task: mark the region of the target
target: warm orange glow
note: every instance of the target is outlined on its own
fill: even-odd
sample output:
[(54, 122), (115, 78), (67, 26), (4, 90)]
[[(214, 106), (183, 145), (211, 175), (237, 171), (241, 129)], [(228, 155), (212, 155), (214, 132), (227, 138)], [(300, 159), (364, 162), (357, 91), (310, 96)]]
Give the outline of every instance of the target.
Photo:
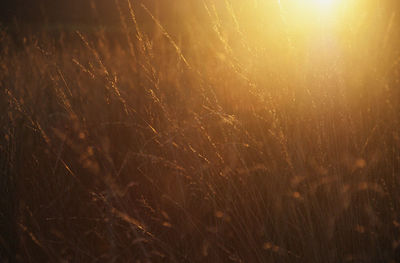
[(291, 17), (302, 22), (310, 20), (313, 23), (324, 21), (330, 21), (338, 15), (337, 12), (340, 6), (342, 1), (338, 0), (280, 0), (279, 2), (283, 10)]
[[(3, 0), (5, 7), (0, 10), (0, 262), (132, 262), (396, 262), (400, 262), (400, 0), (177, 0), (171, 1), (149, 0), (61, 0), (51, 4), (48, 0)], [(18, 17), (3, 24), (3, 13), (10, 17), (14, 10)]]
[(356, 11), (350, 4), (348, 0), (347, 2), (340, 0), (280, 0), (279, 3), (282, 18), (283, 18), (287, 32), (290, 34), (290, 37), (309, 37), (313, 38), (321, 36), (321, 34), (336, 38), (341, 38), (344, 36), (339, 36), (337, 32), (343, 32), (346, 27), (352, 22), (353, 18), (350, 18), (346, 13)]

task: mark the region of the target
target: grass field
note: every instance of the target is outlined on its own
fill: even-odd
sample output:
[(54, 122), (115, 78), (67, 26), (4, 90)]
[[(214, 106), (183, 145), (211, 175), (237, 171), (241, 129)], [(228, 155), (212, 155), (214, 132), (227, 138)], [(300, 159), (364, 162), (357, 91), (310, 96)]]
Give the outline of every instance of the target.
[(287, 1), (179, 1), (163, 6), (116, 0), (119, 25), (107, 27), (72, 26), (60, 28), (56, 26), (32, 30), (3, 28), (0, 35), (0, 209), (0, 262), (400, 262), (400, 19), (395, 4), (385, 1), (362, 0), (340, 1), (299, 7)]

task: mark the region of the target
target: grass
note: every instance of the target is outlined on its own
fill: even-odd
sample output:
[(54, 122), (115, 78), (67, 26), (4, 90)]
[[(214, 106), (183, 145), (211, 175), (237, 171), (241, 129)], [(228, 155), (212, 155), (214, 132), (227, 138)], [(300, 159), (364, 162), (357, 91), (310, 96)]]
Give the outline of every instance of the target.
[(379, 15), (375, 9), (365, 7), (364, 20), (334, 29), (331, 37), (325, 28), (296, 31), (275, 3), (258, 6), (227, 1), (223, 3), (206, 1), (200, 3), (182, 2), (159, 14), (145, 6), (117, 0), (120, 22), (117, 31), (104, 28), (93, 31), (19, 32), (13, 38), (5, 29), (1, 35), (0, 64), (1, 107), (0, 124), (1, 181), (0, 258), (6, 262), (331, 262), (395, 262), (400, 260), (399, 219), (400, 109), (397, 20), (387, 5), (382, 9), (386, 16)]

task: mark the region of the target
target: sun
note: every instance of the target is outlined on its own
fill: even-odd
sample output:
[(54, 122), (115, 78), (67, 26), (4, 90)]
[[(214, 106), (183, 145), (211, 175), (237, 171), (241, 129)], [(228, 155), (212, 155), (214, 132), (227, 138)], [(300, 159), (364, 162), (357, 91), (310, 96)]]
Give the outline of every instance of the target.
[(312, 0), (314, 6), (319, 9), (322, 10), (329, 11), (333, 7), (335, 0)]
[(339, 0), (297, 0), (299, 5), (303, 6), (300, 9), (304, 8), (312, 12), (332, 13), (339, 3)]
[(318, 5), (322, 7), (328, 7), (332, 5), (334, 1), (335, 0), (314, 0), (314, 2)]
[(338, 12), (344, 0), (278, 0), (281, 9), (288, 20), (293, 20), (293, 24), (297, 24), (299, 27), (301, 24), (308, 23), (314, 24), (317, 23), (326, 23), (331, 22), (337, 19)]
[(342, 0), (278, 0), (279, 5), (284, 9), (287, 10), (296, 15), (303, 15), (308, 16), (313, 13), (322, 13), (326, 14), (329, 13), (333, 13), (339, 6)]

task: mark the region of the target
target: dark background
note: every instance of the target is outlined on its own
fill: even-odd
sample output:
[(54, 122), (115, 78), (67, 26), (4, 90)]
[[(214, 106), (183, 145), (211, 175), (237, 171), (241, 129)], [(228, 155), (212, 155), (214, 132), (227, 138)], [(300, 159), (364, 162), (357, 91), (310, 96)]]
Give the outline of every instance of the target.
[(39, 29), (44, 27), (55, 26), (62, 27), (79, 24), (80, 25), (97, 25), (101, 24), (108, 25), (118, 23), (118, 12), (114, 0), (70, 0), (66, 1), (62, 0), (16, 0), (12, 1), (6, 0), (1, 2), (0, 7), (0, 20), (2, 24), (8, 27), (12, 26), (27, 27), (31, 29)]
[[(119, 25), (120, 21), (120, 14), (116, 4), (118, 3), (122, 12), (127, 16), (129, 11), (126, 0), (25, 0), (4, 0), (0, 2), (0, 24), (9, 29), (22, 28), (31, 30), (50, 29), (79, 29), (85, 31), (86, 28), (103, 26), (110, 27)], [(165, 14), (174, 15), (172, 10), (177, 6), (178, 1), (129, 0), (135, 9), (137, 20), (147, 19), (146, 15), (140, 5), (142, 3), (158, 16), (162, 10), (161, 15)]]
[(153, 14), (168, 31), (172, 35), (177, 38), (181, 33), (182, 26), (186, 27), (191, 23), (202, 23), (202, 17), (206, 15), (202, 1), (194, 0), (164, 0), (160, 1), (150, 0), (36, 0), (2, 0), (0, 3), (0, 29), (5, 29), (14, 39), (19, 40), (24, 38), (24, 36), (43, 32), (48, 36), (52, 36), (58, 38), (59, 33), (65, 33), (76, 36), (75, 32), (78, 31), (89, 37), (93, 34), (94, 37), (100, 30), (110, 40), (117, 39), (121, 39), (121, 33), (125, 35), (121, 20), (123, 19), (130, 30), (135, 30), (129, 12), (128, 1), (130, 2), (134, 10), (137, 22), (141, 25), (141, 29), (151, 36), (156, 29), (156, 25), (152, 19), (142, 6), (142, 4)]

